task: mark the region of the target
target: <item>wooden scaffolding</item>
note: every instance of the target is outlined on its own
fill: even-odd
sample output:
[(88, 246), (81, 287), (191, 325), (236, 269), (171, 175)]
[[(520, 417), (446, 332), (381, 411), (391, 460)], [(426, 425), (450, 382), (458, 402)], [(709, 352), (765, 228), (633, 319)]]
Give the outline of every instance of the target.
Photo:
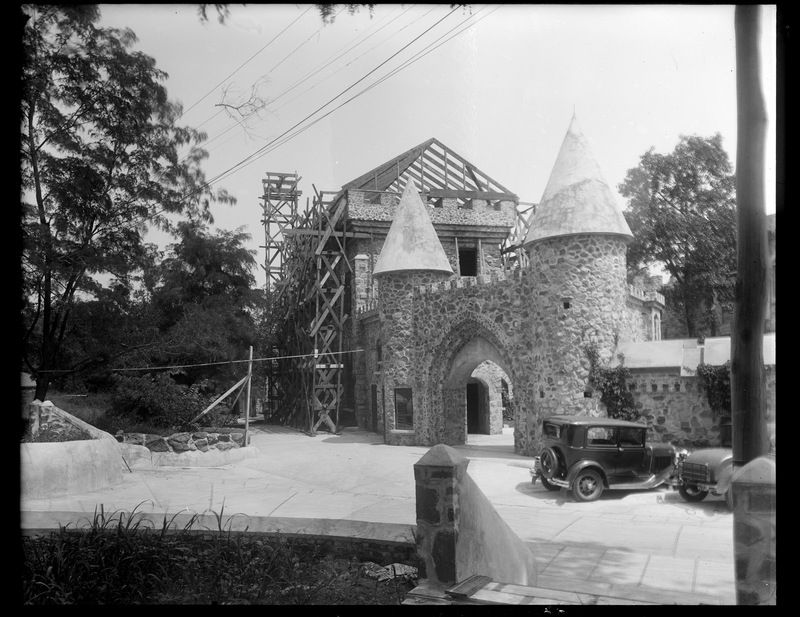
[(332, 432), (339, 429), (339, 411), (343, 388), (342, 340), (347, 316), (344, 311), (346, 274), (352, 270), (346, 254), (347, 221), (345, 197), (337, 193), (315, 191), (313, 204), (300, 213), (297, 203), (300, 193), (296, 188), (299, 178), (294, 174), (268, 173), (264, 181), (263, 202), (268, 300), (275, 323), (271, 339), (271, 361), (268, 366), (265, 417), (313, 433), (324, 423)]

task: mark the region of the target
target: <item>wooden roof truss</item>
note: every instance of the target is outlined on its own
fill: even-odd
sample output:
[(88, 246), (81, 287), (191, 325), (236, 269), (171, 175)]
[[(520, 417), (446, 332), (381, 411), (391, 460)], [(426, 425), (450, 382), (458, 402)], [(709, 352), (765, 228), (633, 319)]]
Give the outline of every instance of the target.
[[(518, 202), (518, 197), (495, 180), (484, 173), (471, 163), (433, 137), (427, 141), (411, 149), (343, 186), (343, 190), (358, 190), (401, 194), (409, 181), (413, 181), (420, 192), (425, 193), (431, 200), (446, 197), (455, 198), (464, 206), (472, 199), (485, 199), (492, 201), (504, 199)], [(381, 199), (379, 194), (372, 197), (373, 202)]]

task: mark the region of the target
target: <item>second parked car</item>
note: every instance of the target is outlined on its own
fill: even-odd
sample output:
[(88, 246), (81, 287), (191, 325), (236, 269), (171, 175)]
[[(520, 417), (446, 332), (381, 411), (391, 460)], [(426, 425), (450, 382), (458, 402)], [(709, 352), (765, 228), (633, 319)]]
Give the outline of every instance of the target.
[(531, 471), (533, 484), (539, 478), (543, 486), (551, 490), (570, 489), (577, 500), (587, 502), (598, 499), (605, 489), (612, 490), (617, 489), (630, 490), (654, 488), (666, 483), (672, 485), (676, 483), (676, 464), (685, 451), (669, 444), (646, 442), (647, 427), (642, 424), (615, 419), (578, 416), (552, 416), (543, 421), (543, 449), (540, 456), (534, 458), (534, 466)]
[(732, 493), (730, 487), (733, 471), (733, 462), (732, 450), (728, 448), (709, 448), (694, 451), (678, 463), (678, 490), (682, 498), (688, 502), (698, 502), (704, 500), (709, 493), (716, 495), (724, 495), (727, 505), (732, 508)]

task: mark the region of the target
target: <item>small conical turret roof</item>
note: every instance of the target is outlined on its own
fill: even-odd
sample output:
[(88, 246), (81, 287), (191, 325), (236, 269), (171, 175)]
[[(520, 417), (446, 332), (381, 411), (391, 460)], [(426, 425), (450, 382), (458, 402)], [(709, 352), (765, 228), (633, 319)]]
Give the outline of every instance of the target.
[(377, 259), (373, 275), (378, 276), (392, 272), (415, 271), (436, 271), (449, 274), (454, 273), (433, 226), (428, 212), (413, 184), (410, 180), (406, 185), (382, 249)]
[(536, 241), (551, 237), (581, 234), (607, 234), (623, 236), (629, 240), (633, 237), (616, 198), (605, 179), (587, 141), (580, 130), (575, 116), (573, 116), (544, 192), (533, 216), (523, 246), (527, 248)]

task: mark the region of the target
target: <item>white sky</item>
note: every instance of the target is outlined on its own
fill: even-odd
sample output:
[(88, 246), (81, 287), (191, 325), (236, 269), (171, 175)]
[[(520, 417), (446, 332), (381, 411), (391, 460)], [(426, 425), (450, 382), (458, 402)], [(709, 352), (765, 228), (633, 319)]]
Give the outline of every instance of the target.
[[(475, 5), (450, 13), (449, 5), (378, 4), (373, 13), (340, 14), (332, 25), (324, 25), (313, 5), (230, 5), (231, 17), (221, 26), (213, 13), (205, 25), (198, 20), (195, 5), (101, 5), (103, 26), (132, 28), (139, 40), (136, 48), (156, 59), (158, 67), (169, 74), (167, 84), (170, 99), (182, 102), (185, 112), (181, 122), (207, 132), (210, 157), (202, 166), (210, 180), (251, 157), (250, 162), (213, 184), (237, 196), (236, 206), (214, 205), (217, 228), (233, 229), (246, 225), (261, 265), (264, 261), (260, 198), (264, 172), (296, 172), (301, 176), (302, 204), (317, 190), (336, 191), (347, 182), (434, 136), (527, 202), (539, 201), (574, 111), (609, 184), (614, 189), (651, 146), (663, 154), (674, 150), (680, 135), (722, 136), (732, 164), (736, 161), (734, 5)], [(769, 120), (768, 153), (775, 152), (775, 5), (762, 6), (762, 68)], [(245, 130), (216, 105), (223, 100), (223, 88), (244, 99), (256, 83), (259, 96), (273, 101), (261, 118), (251, 118)], [(381, 83), (377, 82), (443, 36), (442, 42), (469, 24), (475, 24)], [(767, 213), (775, 212), (775, 161), (772, 155), (767, 166)], [(269, 143), (306, 126), (372, 85), (376, 85), (285, 143)], [(256, 279), (263, 287), (266, 275), (259, 266)]]

